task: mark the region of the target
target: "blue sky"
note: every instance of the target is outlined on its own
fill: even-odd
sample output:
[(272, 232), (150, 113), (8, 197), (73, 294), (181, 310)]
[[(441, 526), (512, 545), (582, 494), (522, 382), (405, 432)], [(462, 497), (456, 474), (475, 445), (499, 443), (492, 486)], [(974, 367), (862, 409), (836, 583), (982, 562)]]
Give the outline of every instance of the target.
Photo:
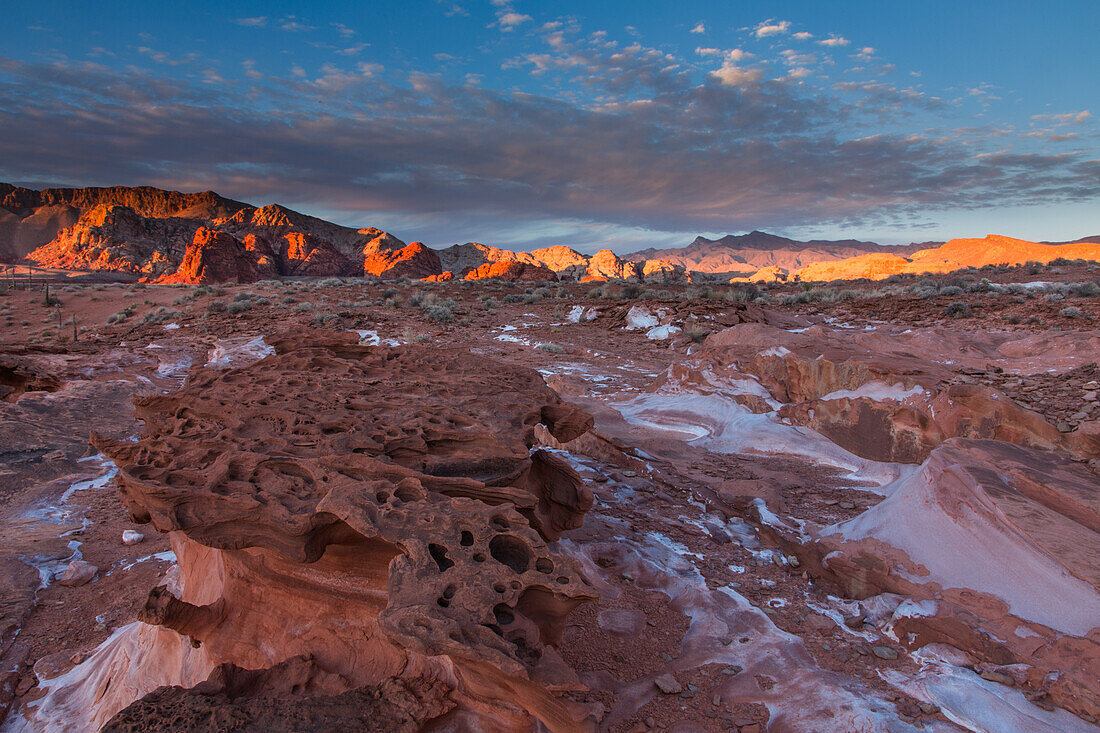
[(252, 203), (278, 202), (349, 225), (373, 225), (436, 246), (469, 240), (516, 248), (565, 244), (586, 251), (684, 245), (698, 234), (714, 236), (760, 229), (799, 238), (856, 238), (895, 243), (1000, 233), (1034, 239), (1068, 239), (1100, 233), (1100, 80), (1091, 57), (1100, 20), (1100, 4), (1092, 0), (1057, 2), (527, 2), (523, 0), (426, 0), (402, 3), (75, 3), (39, 2), (8, 8), (0, 38), (0, 179), (30, 185), (153, 185), (188, 190), (209, 189)]

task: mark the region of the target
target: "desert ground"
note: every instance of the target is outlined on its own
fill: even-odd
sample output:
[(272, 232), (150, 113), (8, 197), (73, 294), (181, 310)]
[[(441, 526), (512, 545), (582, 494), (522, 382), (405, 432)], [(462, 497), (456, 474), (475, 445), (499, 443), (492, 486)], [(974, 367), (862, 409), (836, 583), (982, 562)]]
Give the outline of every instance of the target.
[(284, 278), (237, 286), (61, 281), (0, 288), (0, 712), (3, 730), (493, 730), (719, 731), (1090, 730), (1100, 714), (1100, 334), (1100, 265), (1079, 261), (850, 282), (722, 285)]

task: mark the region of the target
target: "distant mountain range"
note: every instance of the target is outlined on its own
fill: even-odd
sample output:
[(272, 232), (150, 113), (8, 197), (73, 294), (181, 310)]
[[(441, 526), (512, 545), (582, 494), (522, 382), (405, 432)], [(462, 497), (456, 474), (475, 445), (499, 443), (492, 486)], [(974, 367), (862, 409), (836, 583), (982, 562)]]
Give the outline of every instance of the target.
[[(589, 256), (563, 245), (527, 252), (516, 252), (476, 243), (459, 244), (436, 250), (417, 242), (408, 244), (377, 228), (351, 229), (274, 204), (257, 207), (212, 192), (182, 193), (149, 187), (63, 188), (36, 190), (0, 183), (0, 262), (29, 262), (54, 269), (113, 271), (160, 282), (248, 281), (274, 276), (357, 276), (427, 278), (437, 279), (495, 277), (515, 279), (628, 280), (662, 284), (689, 280), (719, 282), (747, 276), (758, 281), (792, 276), (817, 279), (833, 273), (864, 273), (855, 277), (913, 270), (912, 255), (937, 268), (966, 265), (992, 256), (992, 240), (965, 240), (973, 245), (936, 260), (941, 241), (892, 247), (859, 240), (795, 240), (758, 231), (714, 239), (698, 237), (686, 248), (647, 249), (621, 258), (608, 249)], [(1100, 242), (1100, 235), (1062, 243), (1031, 243), (999, 237), (996, 262), (1020, 259), (1004, 247), (1046, 256), (1046, 245), (1075, 245)], [(1070, 247), (1063, 251), (1090, 252), (1091, 248)]]
[(727, 276), (747, 275), (763, 268), (779, 268), (790, 271), (817, 262), (842, 259), (876, 253), (888, 253), (902, 256), (921, 249), (937, 246), (940, 242), (930, 242), (900, 246), (889, 246), (857, 240), (822, 240), (798, 241), (760, 231), (753, 231), (744, 235), (728, 235), (716, 240), (698, 236), (688, 247), (665, 249), (647, 249), (627, 255), (625, 259), (632, 261), (658, 259), (682, 266), (688, 271)]

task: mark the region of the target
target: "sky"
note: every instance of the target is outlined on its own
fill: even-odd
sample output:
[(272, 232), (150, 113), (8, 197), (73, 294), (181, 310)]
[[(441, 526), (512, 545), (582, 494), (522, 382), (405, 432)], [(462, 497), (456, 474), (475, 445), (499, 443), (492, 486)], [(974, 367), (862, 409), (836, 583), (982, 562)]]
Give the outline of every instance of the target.
[(1036, 240), (1066, 240), (1100, 233), (1100, 79), (1093, 52), (1100, 19), (1097, 0), (908, 2), (792, 0), (711, 2), (470, 0), (302, 3), (190, 1), (186, 3), (40, 2), (11, 5), (0, 28), (0, 180), (28, 186), (149, 185), (187, 191), (208, 190), (255, 204), (278, 203), (350, 226), (374, 226), (437, 247), (471, 240), (519, 250), (561, 244), (586, 252), (684, 246), (697, 237), (761, 230), (801, 239), (853, 238), (893, 244), (996, 233)]

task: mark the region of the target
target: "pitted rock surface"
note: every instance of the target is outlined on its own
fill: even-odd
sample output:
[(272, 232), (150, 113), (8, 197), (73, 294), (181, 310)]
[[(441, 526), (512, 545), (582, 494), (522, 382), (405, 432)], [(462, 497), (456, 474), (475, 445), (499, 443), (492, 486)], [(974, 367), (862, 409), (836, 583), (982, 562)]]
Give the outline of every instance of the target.
[[(532, 369), (492, 363), (463, 350), (409, 346), (392, 349), (362, 346), (343, 336), (274, 340), (276, 353), (246, 368), (223, 371), (196, 369), (180, 392), (134, 400), (145, 429), (137, 443), (93, 439), (120, 467), (121, 500), (136, 519), (240, 559), (242, 550), (272, 551), (290, 564), (310, 564), (345, 577), (321, 579), (319, 584), (362, 598), (372, 594), (381, 599), (378, 625), (389, 643), (412, 654), (450, 657), (469, 686), (484, 685), (485, 668), (552, 686), (571, 684), (572, 674), (554, 650), (568, 611), (597, 596), (572, 559), (549, 550), (546, 541), (580, 525), (593, 497), (570, 465), (551, 451), (535, 449), (535, 426), (544, 425), (558, 440), (569, 441), (591, 429), (591, 417), (564, 403)], [(156, 588), (138, 617), (188, 636), (197, 644), (234, 637), (225, 626), (248, 617), (230, 596), (196, 606)], [(339, 565), (338, 547), (320, 562), (332, 545), (374, 555), (385, 572), (354, 576), (356, 565)], [(186, 551), (179, 559), (185, 576), (189, 561)], [(247, 575), (247, 559), (234, 572)]]

